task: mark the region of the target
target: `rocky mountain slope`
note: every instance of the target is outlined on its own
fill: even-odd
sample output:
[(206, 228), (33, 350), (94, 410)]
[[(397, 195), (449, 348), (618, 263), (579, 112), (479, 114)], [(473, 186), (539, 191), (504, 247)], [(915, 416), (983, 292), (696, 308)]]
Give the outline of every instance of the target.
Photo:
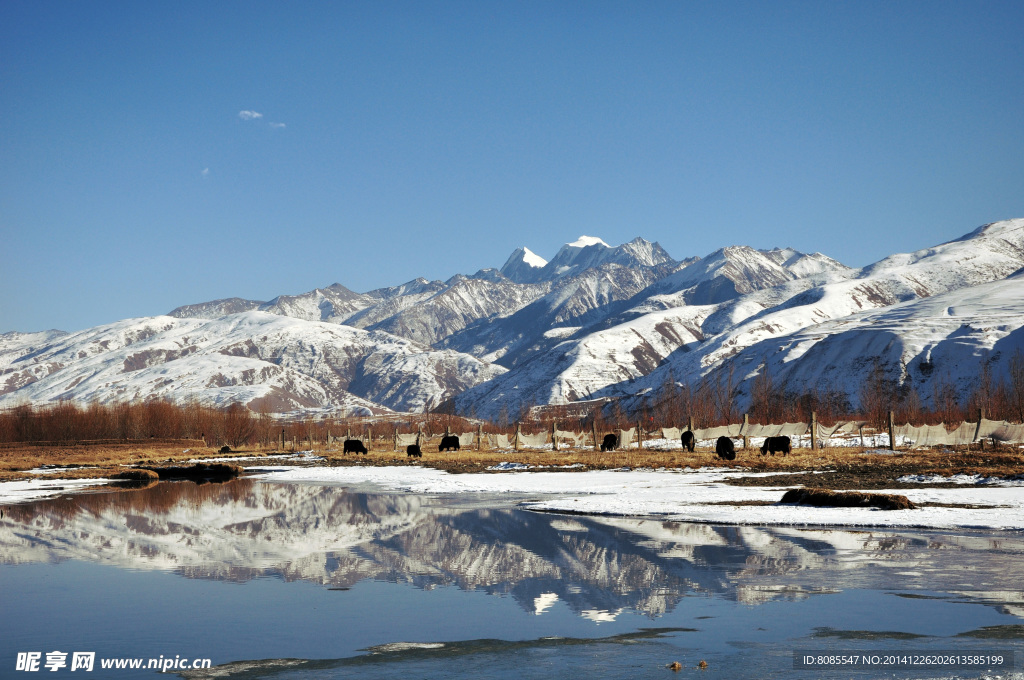
[(1024, 313), (1024, 241), (1024, 219), (988, 224), (954, 241), (911, 253), (893, 255), (863, 269), (852, 269), (822, 254), (731, 245), (703, 257), (675, 261), (657, 244), (638, 238), (615, 248), (592, 236), (565, 245), (548, 261), (524, 247), (513, 252), (503, 266), (439, 281), (417, 280), (360, 294), (338, 284), (264, 302), (235, 298), (182, 306), (163, 317), (128, 320), (71, 334), (57, 332), (0, 334), (0, 405), (63, 399), (99, 400), (165, 398), (221, 404), (236, 400), (277, 411), (311, 408), (366, 412), (431, 408), (456, 395), (456, 408), (486, 417), (518, 413), (524, 405), (568, 402), (595, 397), (627, 397), (634, 402), (671, 379), (693, 383), (731, 369), (741, 402), (756, 374), (766, 369), (795, 390), (817, 385), (845, 391), (855, 403), (865, 366), (879, 360), (900, 380), (913, 380), (926, 397), (936, 375), (967, 392), (981, 359), (998, 369), (1019, 345)]
[(448, 350), (437, 350), (385, 333), (252, 311), (211, 320), (158, 317), (131, 319), (70, 334), (4, 334), (0, 343), (0, 405), (61, 399), (100, 402), (143, 400), (157, 397), (180, 401), (195, 399), (208, 404), (244, 403), (254, 410), (289, 411), (297, 408), (330, 407), (346, 412), (419, 411), (427, 409), (479, 382), (505, 371), (473, 357)]
[[(893, 255), (860, 270), (849, 269), (821, 255), (795, 257), (778, 250), (774, 256), (744, 248), (728, 248), (685, 267), (646, 289), (606, 327), (588, 327), (507, 373), (458, 397), (460, 406), (473, 405), (478, 413), (494, 416), (503, 409), (516, 413), (524, 403), (553, 403), (591, 397), (618, 397), (648, 394), (670, 379), (695, 383), (714, 372), (733, 369), (741, 400), (765, 361), (774, 375), (797, 390), (814, 385), (843, 390), (856, 403), (865, 368), (879, 356), (893, 373), (928, 360), (931, 345), (911, 339), (924, 333), (935, 345), (946, 338), (921, 329), (930, 323), (930, 305), (897, 310), (902, 321), (887, 326), (866, 311), (939, 296), (957, 311), (942, 326), (967, 324), (958, 341), (962, 350), (968, 336), (978, 340), (966, 355), (961, 350), (958, 361), (945, 361), (941, 375), (966, 392), (978, 371), (980, 357), (1003, 362), (1010, 355), (993, 350), (996, 341), (1024, 326), (1024, 278), (1012, 275), (1024, 266), (1024, 219), (983, 226), (960, 239), (912, 253)], [(761, 259), (793, 262), (799, 268), (786, 274), (764, 266), (750, 267)], [(835, 336), (827, 346), (844, 348), (839, 355), (809, 350), (813, 344)], [(973, 288), (1000, 281), (998, 297), (989, 298)], [(914, 376), (927, 396), (931, 374)], [(1010, 349), (1019, 333), (999, 346)], [(897, 353), (889, 344), (890, 340), (902, 347)], [(846, 333), (852, 326), (861, 329), (857, 334)], [(712, 265), (717, 259), (736, 261)], [(993, 327), (987, 319), (999, 318)]]

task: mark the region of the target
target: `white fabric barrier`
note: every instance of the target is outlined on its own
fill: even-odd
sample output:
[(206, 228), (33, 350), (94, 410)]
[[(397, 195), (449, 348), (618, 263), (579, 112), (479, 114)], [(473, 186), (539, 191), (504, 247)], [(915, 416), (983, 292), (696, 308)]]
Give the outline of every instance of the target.
[(661, 428), (662, 438), (670, 440), (680, 440), (681, 438), (682, 430), (679, 428), (673, 428)]
[(995, 432), (1004, 423), (1001, 421), (994, 421), (986, 419), (982, 419), (979, 426), (976, 429), (976, 439), (980, 439), (989, 438), (993, 432)]
[(766, 425), (752, 424), (748, 424), (745, 428), (741, 426), (738, 436), (757, 437), (792, 436), (798, 436), (805, 433), (807, 426), (804, 424), (794, 424), (784, 423), (782, 424), (770, 424)]
[(417, 434), (403, 434), (399, 433), (397, 439), (397, 443), (399, 447), (405, 447), (416, 444)]
[(622, 449), (628, 448), (632, 443), (635, 436), (636, 428), (631, 428), (627, 430), (618, 430), (618, 447)]
[(1000, 426), (991, 431), (988, 436), (998, 441), (1010, 443), (1019, 443), (1024, 441), (1024, 424), (1013, 424), (1003, 421)]
[(856, 432), (859, 433), (860, 428), (867, 424), (868, 421), (845, 421), (838, 424), (838, 426), (833, 434), (833, 437), (836, 433), (851, 434)]
[(473, 446), (476, 440), (476, 434), (471, 432), (469, 433), (462, 433), (458, 435), (459, 440), (460, 444), (460, 448), (469, 448)]
[(733, 438), (737, 438), (741, 437), (740, 431), (742, 427), (741, 423), (731, 425), (708, 428), (698, 429), (694, 430), (694, 435), (697, 440), (701, 440), (716, 439), (722, 436)]
[(503, 434), (497, 434), (493, 435), (487, 435), (489, 442), (491, 448), (505, 449), (512, 448), (507, 435)]
[(977, 423), (963, 422), (959, 427), (951, 432), (947, 433), (948, 443), (952, 445), (967, 445), (975, 442), (975, 434), (977, 430)]
[(589, 439), (586, 433), (577, 433), (568, 431), (556, 430), (555, 434), (560, 443), (566, 442), (570, 442), (573, 448), (582, 448)]
[(519, 432), (519, 446), (528, 446), (534, 448), (542, 447), (550, 443), (548, 433), (544, 432), (536, 434), (527, 434)]
[(906, 424), (895, 428), (897, 437), (902, 436), (916, 446), (925, 446), (946, 445), (950, 443), (949, 438), (944, 425), (925, 426), (914, 426)]
[(776, 436), (783, 436), (798, 437), (803, 435), (808, 432), (809, 424), (800, 422), (802, 423), (787, 423), (783, 424), (782, 428)]
[(836, 423), (831, 426), (825, 426), (819, 423), (817, 426), (817, 430), (816, 435), (819, 440), (826, 440), (834, 436), (840, 430), (842, 423)]

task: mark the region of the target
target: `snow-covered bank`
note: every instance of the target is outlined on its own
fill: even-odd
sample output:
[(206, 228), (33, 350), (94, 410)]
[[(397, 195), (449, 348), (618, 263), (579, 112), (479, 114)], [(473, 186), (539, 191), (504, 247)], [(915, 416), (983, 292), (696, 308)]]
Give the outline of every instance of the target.
[[(696, 470), (627, 470), (572, 472), (509, 472), (498, 474), (452, 474), (428, 468), (390, 467), (278, 467), (255, 470), (257, 477), (266, 481), (320, 483), (376, 488), (425, 494), (458, 494), (513, 495), (521, 506), (531, 510), (626, 516), (656, 516), (675, 521), (759, 525), (918, 527), (947, 529), (964, 528), (1024, 530), (1024, 486), (905, 489), (890, 492), (905, 495), (916, 504), (937, 503), (972, 507), (925, 507), (912, 510), (886, 511), (870, 508), (824, 508), (776, 504), (787, 487), (742, 487), (723, 483), (729, 477), (772, 475), (707, 468)], [(751, 502), (772, 503), (768, 505), (737, 505)]]
[(0, 483), (0, 504), (12, 504), (36, 500), (59, 495), (66, 492), (72, 492), (113, 481), (105, 478), (95, 479), (73, 479), (75, 480), (38, 478), (34, 479), (5, 482)]
[[(502, 496), (524, 508), (541, 511), (620, 516), (657, 517), (672, 521), (752, 525), (955, 528), (1024, 530), (1024, 487), (1019, 480), (958, 479), (947, 488), (902, 489), (888, 492), (903, 494), (916, 504), (939, 504), (958, 507), (919, 507), (913, 510), (885, 511), (872, 508), (827, 508), (777, 504), (788, 486), (732, 486), (725, 481), (740, 476), (772, 477), (772, 473), (753, 473), (722, 468), (671, 470), (608, 470), (579, 472), (517, 471), (515, 464), (503, 464), (501, 473), (453, 474), (431, 468), (409, 467), (332, 467), (260, 466), (247, 469), (253, 478), (273, 482), (326, 484), (434, 495)], [(0, 483), (0, 504), (19, 503), (80, 490), (109, 480), (34, 480)]]

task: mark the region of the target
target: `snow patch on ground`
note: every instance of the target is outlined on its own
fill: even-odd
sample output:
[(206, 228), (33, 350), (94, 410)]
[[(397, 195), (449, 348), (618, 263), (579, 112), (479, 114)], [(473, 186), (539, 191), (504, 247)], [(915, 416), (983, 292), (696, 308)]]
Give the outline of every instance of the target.
[(578, 469), (587, 467), (581, 463), (558, 466), (525, 464), (516, 462), (503, 462), (485, 469), (492, 471), (522, 471), (534, 469), (554, 468), (563, 469)]
[(42, 479), (30, 479), (0, 483), (0, 504), (14, 504), (56, 496), (70, 492), (79, 491), (85, 488), (112, 481), (108, 479), (88, 479), (66, 480)]
[[(250, 477), (271, 482), (325, 484), (363, 487), (421, 494), (474, 494), (505, 497), (530, 510), (594, 515), (660, 517), (672, 521), (745, 525), (912, 527), (945, 529), (968, 528), (1024, 531), (1024, 478), (984, 478), (979, 475), (958, 475), (950, 478), (926, 475), (907, 475), (899, 482), (948, 483), (950, 487), (876, 491), (905, 495), (916, 504), (942, 504), (910, 510), (887, 511), (871, 508), (821, 508), (778, 503), (788, 486), (732, 486), (725, 481), (739, 477), (770, 477), (778, 473), (754, 473), (729, 468), (600, 470), (579, 472), (544, 471), (526, 463), (506, 461), (483, 473), (455, 474), (423, 467), (316, 467), (284, 465), (247, 467)], [(109, 480), (32, 480), (0, 483), (0, 503), (17, 503), (80, 490)]]
[(926, 483), (930, 484), (941, 483), (964, 485), (981, 485), (1011, 487), (1024, 487), (1024, 476), (1018, 476), (1006, 478), (1002, 477), (985, 477), (979, 474), (958, 474), (947, 477), (935, 474), (919, 474), (917, 475), (906, 475), (897, 479), (898, 482), (909, 483)]
[(617, 516), (655, 516), (674, 521), (752, 525), (917, 527), (946, 529), (965, 528), (1024, 530), (1024, 486), (1002, 487), (990, 485), (972, 487), (878, 490), (907, 496), (914, 504), (933, 503), (974, 507), (924, 507), (913, 510), (885, 511), (872, 508), (825, 508), (777, 504), (787, 487), (744, 487), (725, 484), (726, 479), (742, 476), (768, 477), (772, 474), (708, 468), (696, 470), (607, 470), (572, 473), (554, 472), (520, 472), (515, 462), (508, 461), (504, 473), (452, 474), (428, 468), (389, 467), (279, 468), (274, 470), (262, 469), (257, 477), (268, 481), (368, 485), (389, 490), (426, 494), (478, 494), (522, 496), (521, 506), (530, 510)]

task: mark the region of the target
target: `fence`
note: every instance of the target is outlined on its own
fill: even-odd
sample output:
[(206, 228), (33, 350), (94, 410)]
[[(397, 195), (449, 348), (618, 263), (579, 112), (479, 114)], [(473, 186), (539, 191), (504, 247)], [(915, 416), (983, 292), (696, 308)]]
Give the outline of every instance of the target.
[[(839, 446), (961, 446), (987, 441), (1010, 443), (1024, 443), (1024, 425), (980, 418), (978, 422), (965, 422), (950, 430), (944, 424), (916, 426), (909, 424), (891, 426), (891, 432), (878, 432), (868, 426), (867, 421), (842, 421), (826, 427), (813, 421), (809, 423), (759, 424), (747, 422), (692, 430), (696, 442), (703, 447), (710, 447), (720, 436), (744, 440), (744, 445), (758, 446), (765, 437), (789, 436), (796, 447)], [(462, 449), (576, 449), (597, 448), (603, 439), (595, 427), (591, 432), (576, 432), (558, 429), (555, 425), (549, 430), (531, 434), (524, 433), (518, 425), (513, 435), (484, 433), (480, 427), (476, 432), (455, 433)], [(633, 427), (628, 429), (616, 429), (609, 433), (616, 436), (616, 449), (651, 448), (663, 449), (680, 448), (683, 428), (672, 427), (644, 429)], [(329, 439), (329, 445), (350, 437), (361, 438), (369, 435), (367, 443), (372, 449), (401, 451), (413, 444), (427, 445), (428, 440), (439, 441), (440, 434), (433, 436), (422, 433), (400, 433), (396, 429), (390, 434), (381, 434), (375, 439), (370, 432)]]

